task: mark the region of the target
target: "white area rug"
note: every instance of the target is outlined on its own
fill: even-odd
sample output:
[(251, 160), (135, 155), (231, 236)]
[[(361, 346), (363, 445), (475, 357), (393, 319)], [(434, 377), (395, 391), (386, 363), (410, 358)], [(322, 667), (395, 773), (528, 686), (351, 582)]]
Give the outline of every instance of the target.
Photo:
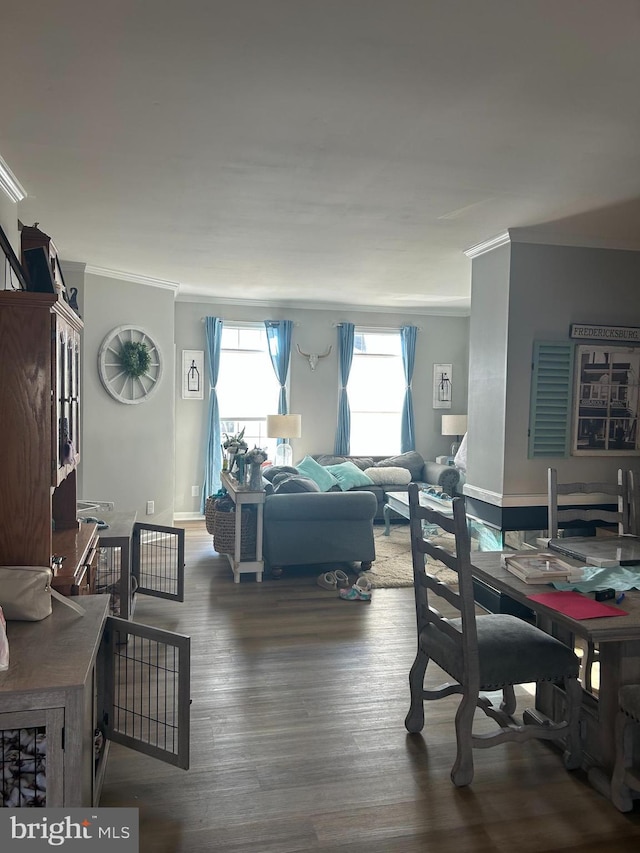
[[(409, 526), (402, 524), (391, 525), (390, 537), (384, 536), (384, 525), (374, 526), (374, 533), (376, 557), (371, 570), (362, 574), (370, 580), (373, 588), (390, 588), (409, 587), (413, 586), (413, 575), (410, 544)], [(457, 584), (457, 575), (444, 565), (428, 558), (428, 563), (432, 568), (431, 572), (444, 582)], [(433, 537), (436, 543), (445, 547), (453, 546), (453, 537), (445, 536)]]

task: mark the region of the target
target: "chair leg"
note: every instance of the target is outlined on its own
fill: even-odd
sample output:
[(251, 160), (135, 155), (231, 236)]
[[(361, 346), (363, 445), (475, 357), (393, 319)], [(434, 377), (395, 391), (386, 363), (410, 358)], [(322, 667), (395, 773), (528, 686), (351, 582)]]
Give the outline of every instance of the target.
[(619, 711), (616, 716), (615, 727), (615, 761), (611, 784), (611, 800), (618, 810), (622, 812), (630, 811), (633, 806), (633, 801), (629, 787), (625, 783), (625, 772), (632, 764), (632, 740), (631, 735), (633, 727), (633, 722), (623, 712)]
[(503, 688), (503, 700), (500, 706), (501, 711), (511, 717), (512, 717), (515, 712), (517, 705), (514, 688), (513, 685), (508, 685)]
[(465, 693), (458, 707), (455, 719), (455, 724), (457, 747), (456, 759), (451, 772), (452, 782), (458, 787), (463, 787), (471, 784), (474, 775), (473, 756), (473, 721), (478, 699), (478, 694)]
[(565, 767), (570, 770), (580, 769), (582, 762), (582, 749), (580, 737), (580, 713), (582, 697), (582, 687), (577, 678), (567, 678), (564, 682), (566, 700), (567, 732), (563, 757)]
[(583, 668), (585, 689), (591, 693), (592, 692), (592, 668), (595, 661), (598, 657), (595, 644), (593, 642), (589, 641), (587, 645)]
[(411, 702), (409, 711), (405, 720), (405, 728), (411, 733), (418, 733), (424, 728), (424, 711), (423, 690), (424, 678), (429, 658), (423, 651), (419, 649), (409, 674), (409, 681)]

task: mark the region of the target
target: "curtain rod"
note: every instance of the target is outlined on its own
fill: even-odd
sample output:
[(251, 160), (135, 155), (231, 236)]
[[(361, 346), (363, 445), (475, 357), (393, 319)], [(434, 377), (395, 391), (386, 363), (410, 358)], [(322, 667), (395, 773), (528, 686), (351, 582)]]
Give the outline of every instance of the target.
[[(265, 320), (259, 320), (255, 321), (249, 320), (237, 320), (229, 318), (224, 319), (222, 318), (224, 322), (238, 324), (243, 324), (257, 326), (262, 326), (266, 322), (278, 322), (277, 320), (273, 320), (269, 318), (265, 318)], [(208, 317), (205, 316), (200, 318), (200, 321), (204, 323)], [(301, 324), (298, 322), (294, 321), (292, 326), (296, 327)]]
[[(356, 328), (365, 332), (399, 332), (401, 327), (366, 326), (359, 324), (354, 324)], [(333, 328), (341, 327), (344, 324), (341, 322), (331, 324)], [(417, 331), (422, 331), (422, 327), (416, 326)], [(402, 324), (405, 325), (413, 325), (411, 324)]]

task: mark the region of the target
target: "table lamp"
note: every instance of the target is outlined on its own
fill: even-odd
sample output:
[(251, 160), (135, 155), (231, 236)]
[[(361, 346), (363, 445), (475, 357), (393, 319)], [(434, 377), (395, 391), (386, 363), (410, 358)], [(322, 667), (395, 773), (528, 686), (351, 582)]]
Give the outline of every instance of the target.
[(275, 465), (292, 466), (292, 449), (287, 439), (301, 437), (301, 414), (278, 414), (278, 415), (267, 415), (267, 437), (272, 438), (283, 439), (283, 442), (277, 445), (275, 456)]
[(455, 435), (456, 439), (452, 444), (450, 450), (450, 454), (453, 458), (458, 451), (462, 437), (467, 431), (467, 414), (463, 415), (442, 415), (442, 435), (450, 436)]

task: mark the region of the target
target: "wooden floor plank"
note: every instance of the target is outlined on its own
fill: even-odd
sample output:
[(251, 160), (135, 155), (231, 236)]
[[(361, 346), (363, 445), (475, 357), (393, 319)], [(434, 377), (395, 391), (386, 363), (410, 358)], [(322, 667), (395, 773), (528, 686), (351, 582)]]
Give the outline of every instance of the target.
[[(191, 769), (185, 772), (112, 744), (101, 802), (103, 806), (134, 806), (140, 808), (141, 853), (298, 853), (425, 853), (564, 851), (579, 853), (636, 850), (640, 844), (640, 807), (624, 816), (588, 786), (584, 773), (566, 773), (556, 749), (545, 743), (510, 744), (475, 752), (476, 776), (470, 789), (456, 789), (448, 778), (455, 753), (453, 718), (458, 700), (454, 697), (427, 705), (427, 724), (421, 736), (408, 736), (402, 722), (408, 708), (408, 674), (415, 648), (414, 601), (410, 589), (375, 590), (372, 603), (346, 602), (317, 586), (313, 571), (258, 584), (248, 575), (235, 585), (227, 559), (216, 556), (203, 523), (186, 524), (186, 596), (184, 604), (138, 596), (135, 620), (192, 636), (192, 730)], [(428, 677), (434, 686), (445, 678), (434, 666)], [(493, 726), (481, 717), (478, 724)]]

